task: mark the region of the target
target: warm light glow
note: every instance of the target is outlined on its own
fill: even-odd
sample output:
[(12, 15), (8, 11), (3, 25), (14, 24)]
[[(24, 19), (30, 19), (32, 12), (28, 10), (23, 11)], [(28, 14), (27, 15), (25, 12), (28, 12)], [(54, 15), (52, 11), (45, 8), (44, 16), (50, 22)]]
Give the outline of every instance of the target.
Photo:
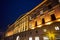
[(38, 25), (40, 26), (36, 26), (38, 27), (42, 27), (42, 25)]
[(44, 38), (43, 36), (43, 40), (49, 40), (49, 38), (45, 36)]
[(20, 40), (18, 35), (16, 39), (16, 40)]
[(44, 32), (48, 31), (46, 30), (48, 29), (43, 29)]
[(59, 30), (59, 27), (57, 26), (56, 25), (55, 30)]
[(48, 36), (50, 40), (51, 38), (54, 39), (55, 38), (55, 34), (53, 33), (48, 32), (47, 36)]
[(44, 25), (48, 25), (52, 24), (52, 22), (48, 22)]
[(32, 40), (32, 37), (29, 37), (29, 40)]
[(6, 33), (6, 36), (10, 36), (13, 35), (13, 31), (10, 31)]
[(42, 11), (41, 9), (40, 14), (43, 14), (43, 10)]
[(59, 4), (60, 2), (60, 0), (59, 0)]
[(39, 40), (39, 37), (35, 37), (35, 40)]
[(57, 21), (60, 21), (60, 19), (57, 19)]

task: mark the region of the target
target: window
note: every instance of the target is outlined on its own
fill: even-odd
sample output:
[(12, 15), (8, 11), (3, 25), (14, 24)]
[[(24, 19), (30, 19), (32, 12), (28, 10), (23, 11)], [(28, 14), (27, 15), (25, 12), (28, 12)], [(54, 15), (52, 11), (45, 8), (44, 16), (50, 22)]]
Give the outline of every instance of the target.
[(32, 17), (29, 17), (29, 20), (32, 20)]
[(35, 23), (35, 26), (37, 26), (37, 20)]
[(52, 21), (56, 20), (56, 18), (54, 14), (51, 15), (51, 19)]
[(48, 5), (48, 10), (49, 10), (53, 7), (51, 5)]
[(32, 28), (32, 24), (30, 22), (29, 26), (30, 30)]
[(43, 7), (43, 11), (44, 13), (47, 9), (48, 11), (48, 8), (45, 4)]
[(43, 14), (43, 10), (42, 11), (41, 9), (40, 14)]
[(60, 0), (54, 0), (51, 5), (53, 7), (57, 5), (58, 5), (59, 1)]
[(43, 17), (42, 22), (42, 24), (45, 24), (45, 21)]
[(43, 37), (43, 40), (49, 40), (49, 38), (47, 37)]
[(36, 33), (38, 33), (38, 30), (36, 30)]
[(32, 40), (32, 37), (29, 37), (29, 40)]
[(39, 40), (39, 37), (35, 37), (35, 40)]
[(16, 40), (20, 40), (19, 36), (17, 36)]
[(57, 26), (56, 25), (55, 30), (59, 30), (59, 27)]
[(53, 7), (51, 5), (53, 4), (49, 4), (48, 7), (48, 9), (51, 9)]

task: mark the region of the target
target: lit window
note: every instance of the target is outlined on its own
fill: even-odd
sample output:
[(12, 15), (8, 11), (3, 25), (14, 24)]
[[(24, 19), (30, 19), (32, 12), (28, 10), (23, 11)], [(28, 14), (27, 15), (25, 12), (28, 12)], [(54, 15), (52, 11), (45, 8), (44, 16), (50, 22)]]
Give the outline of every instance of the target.
[(59, 30), (59, 29), (58, 25), (56, 28), (55, 26), (55, 30)]
[(29, 40), (32, 40), (32, 37), (29, 37)]
[(20, 40), (19, 36), (17, 36), (16, 40)]
[(37, 26), (37, 20), (35, 23), (35, 26)]
[(43, 14), (43, 10), (42, 11), (41, 9), (40, 14)]
[(42, 30), (45, 32), (48, 30), (44, 29)]
[(47, 37), (43, 37), (43, 40), (49, 40), (49, 38)]
[(39, 40), (39, 37), (35, 37), (35, 40)]

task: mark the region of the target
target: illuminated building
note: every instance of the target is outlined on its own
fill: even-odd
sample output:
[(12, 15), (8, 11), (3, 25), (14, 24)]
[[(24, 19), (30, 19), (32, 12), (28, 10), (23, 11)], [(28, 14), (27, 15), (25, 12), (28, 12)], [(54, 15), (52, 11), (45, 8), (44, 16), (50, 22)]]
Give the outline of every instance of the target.
[(13, 24), (8, 26), (9, 27), (6, 32), (5, 34), (5, 38), (3, 39), (8, 40), (60, 40), (60, 0), (45, 0), (42, 2), (33, 9), (25, 14), (19, 17)]

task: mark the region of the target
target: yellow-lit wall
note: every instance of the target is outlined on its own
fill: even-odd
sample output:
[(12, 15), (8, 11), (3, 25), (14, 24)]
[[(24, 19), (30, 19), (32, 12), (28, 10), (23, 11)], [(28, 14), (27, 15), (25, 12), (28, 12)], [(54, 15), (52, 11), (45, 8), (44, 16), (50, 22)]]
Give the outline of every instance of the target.
[[(31, 16), (28, 15), (24, 17), (19, 19), (14, 23), (14, 27), (13, 31), (10, 31), (6, 33), (6, 36), (10, 36), (14, 34), (26, 31), (32, 29), (36, 28), (38, 25), (45, 25), (43, 24), (42, 23), (42, 18), (44, 18), (45, 22), (45, 23), (50, 22), (51, 22), (51, 15), (54, 14), (56, 18), (56, 19), (60, 18), (60, 6), (57, 6), (57, 7), (53, 9), (53, 10), (49, 12), (48, 10), (42, 13), (45, 15), (40, 16), (42, 15), (38, 15), (36, 18), (29, 21), (29, 17)], [(37, 22), (37, 26), (35, 26), (36, 20)], [(31, 13), (30, 12), (30, 14), (31, 14)], [(33, 14), (34, 14), (34, 13), (33, 12)]]
[(6, 33), (6, 36), (10, 36), (13, 35), (13, 31), (10, 31)]

